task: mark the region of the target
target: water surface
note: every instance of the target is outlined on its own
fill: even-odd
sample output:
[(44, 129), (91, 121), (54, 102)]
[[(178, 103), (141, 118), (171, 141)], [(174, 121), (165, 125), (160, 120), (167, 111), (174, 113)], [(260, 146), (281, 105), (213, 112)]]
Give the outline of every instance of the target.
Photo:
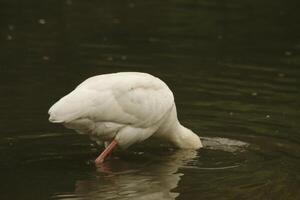
[[(268, 1), (194, 1), (190, 0), (154, 1), (92, 1), (86, 2), (74, 0), (58, 1), (38, 1), (2, 0), (0, 8), (1, 19), (0, 28), (0, 92), (0, 160), (0, 199), (9, 199), (178, 199), (298, 199), (300, 183), (300, 113), (299, 97), (300, 75), (299, 2), (294, 0), (280, 2)], [(124, 151), (118, 151), (100, 168), (94, 167), (93, 160), (102, 149), (86, 137), (48, 122), (47, 110), (57, 100), (90, 76), (119, 71), (138, 71), (151, 73), (163, 79), (174, 92), (179, 116), (182, 123), (196, 132), (203, 140), (204, 148), (198, 151), (177, 150), (159, 141), (149, 141)]]

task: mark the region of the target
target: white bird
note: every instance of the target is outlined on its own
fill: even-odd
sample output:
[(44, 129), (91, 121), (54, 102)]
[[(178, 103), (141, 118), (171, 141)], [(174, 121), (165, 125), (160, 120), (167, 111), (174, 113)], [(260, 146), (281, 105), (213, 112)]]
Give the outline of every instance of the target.
[(119, 72), (121, 73), (105, 74), (96, 76), (89, 78), (79, 85), (70, 93), (63, 97), (49, 109), (49, 121), (53, 123), (62, 123), (68, 128), (73, 129), (79, 133), (83, 134), (87, 134), (100, 141), (112, 141), (101, 154), (95, 160), (96, 164), (102, 163), (115, 147), (118, 146), (125, 149), (133, 144), (146, 140), (151, 136), (162, 138), (172, 143), (177, 147), (187, 149), (198, 149), (203, 146), (199, 137), (189, 129), (182, 126), (178, 120), (176, 108), (172, 91), (169, 88), (163, 81), (149, 74), (136, 72)]

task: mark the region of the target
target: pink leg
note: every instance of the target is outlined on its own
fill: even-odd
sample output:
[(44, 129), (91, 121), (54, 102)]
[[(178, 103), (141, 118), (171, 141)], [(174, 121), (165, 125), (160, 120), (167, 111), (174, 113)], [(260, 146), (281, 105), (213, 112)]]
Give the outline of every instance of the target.
[(117, 144), (117, 142), (114, 138), (112, 141), (101, 154), (97, 157), (95, 161), (96, 165), (103, 163), (105, 159), (112, 151), (116, 146)]

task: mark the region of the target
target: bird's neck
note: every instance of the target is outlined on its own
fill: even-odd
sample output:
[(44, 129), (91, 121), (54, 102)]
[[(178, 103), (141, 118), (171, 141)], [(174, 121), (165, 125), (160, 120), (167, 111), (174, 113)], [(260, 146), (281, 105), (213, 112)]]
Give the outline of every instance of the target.
[(202, 147), (202, 144), (200, 140), (199, 136), (194, 133), (189, 129), (185, 127), (179, 123), (177, 123), (174, 127), (173, 131), (170, 134), (170, 141), (176, 146), (180, 148), (187, 149), (198, 149)]
[(169, 114), (166, 118), (163, 124), (158, 130), (156, 136), (161, 138), (165, 138), (176, 146), (180, 148), (189, 149), (198, 149), (202, 147), (202, 144), (200, 140), (199, 136), (194, 133), (189, 129), (180, 124), (177, 117), (176, 107), (175, 104), (174, 104)]

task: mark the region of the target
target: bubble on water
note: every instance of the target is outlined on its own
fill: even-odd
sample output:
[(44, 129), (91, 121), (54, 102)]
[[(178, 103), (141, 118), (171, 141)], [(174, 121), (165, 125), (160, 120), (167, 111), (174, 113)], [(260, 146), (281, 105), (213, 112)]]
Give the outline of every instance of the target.
[(84, 163), (89, 166), (90, 165), (95, 165), (95, 161), (93, 160), (88, 160)]
[(7, 35), (7, 40), (12, 40), (14, 38), (10, 35)]
[(285, 77), (285, 74), (283, 73), (278, 73), (278, 76), (281, 77)]
[(46, 20), (44, 19), (40, 19), (38, 20), (39, 24), (43, 24), (42, 25), (46, 24)]
[(66, 4), (68, 5), (72, 5), (73, 1), (72, 3), (72, 0), (66, 0)]
[(143, 155), (145, 153), (141, 151), (139, 152), (134, 152), (134, 154), (139, 155)]
[(229, 115), (232, 116), (235, 114), (232, 112), (230, 112)]
[(90, 147), (95, 147), (95, 144), (94, 143), (90, 143)]
[(285, 51), (285, 55), (287, 56), (291, 56), (292, 54), (293, 53), (289, 51)]
[(131, 8), (134, 8), (135, 7), (135, 3), (131, 2), (127, 5)]
[(47, 56), (43, 56), (43, 60), (48, 61), (50, 58)]
[(266, 115), (266, 118), (270, 118), (270, 115)]
[(251, 95), (253, 96), (257, 96), (259, 94), (256, 92), (252, 92)]
[(120, 23), (120, 19), (114, 18), (112, 22), (115, 24), (119, 24)]
[(11, 31), (15, 30), (14, 29), (14, 25), (8, 25), (8, 29)]
[(158, 40), (158, 39), (153, 37), (149, 37), (148, 40), (150, 42), (157, 42)]
[(280, 11), (279, 12), (280, 15), (285, 15), (286, 12), (282, 10)]

